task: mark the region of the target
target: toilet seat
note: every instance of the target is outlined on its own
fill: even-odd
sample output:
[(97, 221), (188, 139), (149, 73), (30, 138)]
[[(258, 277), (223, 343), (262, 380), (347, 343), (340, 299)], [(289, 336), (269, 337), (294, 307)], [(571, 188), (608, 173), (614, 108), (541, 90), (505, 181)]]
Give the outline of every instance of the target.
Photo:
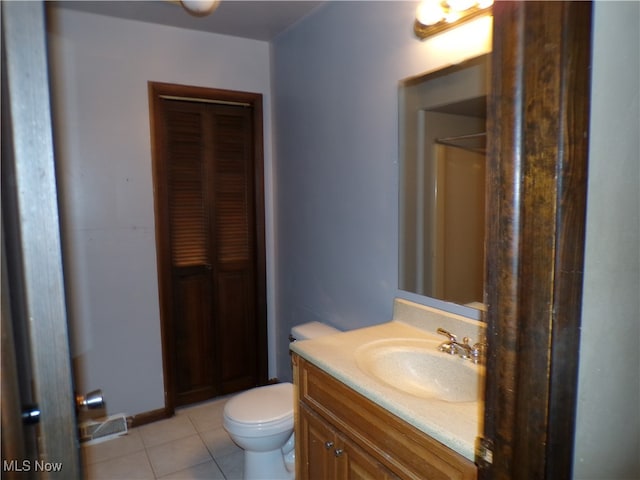
[(292, 383), (281, 383), (252, 389), (237, 395), (226, 403), (224, 410), (224, 417), (225, 427), (239, 435), (252, 436), (261, 436), (293, 428), (293, 412), (294, 392)]

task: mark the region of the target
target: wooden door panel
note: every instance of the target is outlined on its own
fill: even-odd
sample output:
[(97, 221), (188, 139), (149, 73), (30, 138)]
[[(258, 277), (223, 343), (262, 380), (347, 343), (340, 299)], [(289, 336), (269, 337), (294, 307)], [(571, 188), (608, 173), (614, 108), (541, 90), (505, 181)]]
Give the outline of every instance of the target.
[(211, 285), (209, 268), (203, 267), (185, 269), (174, 277), (175, 294), (176, 298), (174, 302), (176, 308), (175, 319), (176, 381), (178, 396), (178, 404), (185, 404), (204, 400), (216, 394), (214, 370), (214, 338), (211, 326)]
[(257, 330), (256, 319), (255, 249), (254, 180), (253, 175), (251, 146), (253, 141), (250, 112), (247, 108), (234, 106), (209, 106), (212, 141), (214, 187), (212, 192), (213, 202), (212, 216), (215, 260), (216, 319), (218, 336), (224, 340), (218, 345), (219, 353), (218, 359), (222, 392), (227, 393), (255, 386), (258, 382), (256, 348)]
[(232, 107), (216, 107), (211, 109), (213, 143), (212, 147), (214, 159), (214, 211), (213, 222), (217, 261), (221, 264), (232, 262), (252, 262), (255, 257), (255, 217), (253, 213), (254, 197), (253, 199), (254, 184), (251, 153), (252, 135), (249, 113), (246, 108)]
[(211, 246), (209, 200), (209, 185), (206, 143), (206, 112), (201, 105), (166, 100), (164, 104), (165, 109), (167, 194), (173, 306), (172, 317), (174, 344), (174, 369), (176, 392), (176, 404), (182, 405), (204, 400), (216, 394), (214, 367), (214, 341), (212, 325)]
[(256, 352), (256, 333), (253, 285), (253, 276), (247, 268), (238, 271), (220, 272), (217, 276), (217, 296), (218, 304), (217, 313), (218, 335), (228, 341), (222, 341), (219, 346), (219, 365), (221, 386), (223, 393), (227, 393), (251, 387), (257, 383), (256, 368), (257, 359)]
[(171, 261), (172, 268), (199, 265), (206, 265), (210, 263), (210, 248), (207, 177), (206, 164), (202, 161), (205, 156), (204, 139), (204, 123), (203, 112), (190, 105), (185, 106), (175, 102), (166, 102), (165, 109), (166, 148), (167, 160), (166, 164), (168, 207)]

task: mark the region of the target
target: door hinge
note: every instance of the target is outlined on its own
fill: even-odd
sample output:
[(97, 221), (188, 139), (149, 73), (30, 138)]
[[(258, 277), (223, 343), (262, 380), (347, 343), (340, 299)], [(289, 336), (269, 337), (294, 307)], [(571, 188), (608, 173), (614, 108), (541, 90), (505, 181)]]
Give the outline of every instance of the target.
[(493, 463), (493, 441), (489, 439), (482, 437), (477, 437), (476, 441), (475, 456), (475, 463), (480, 469), (487, 468)]

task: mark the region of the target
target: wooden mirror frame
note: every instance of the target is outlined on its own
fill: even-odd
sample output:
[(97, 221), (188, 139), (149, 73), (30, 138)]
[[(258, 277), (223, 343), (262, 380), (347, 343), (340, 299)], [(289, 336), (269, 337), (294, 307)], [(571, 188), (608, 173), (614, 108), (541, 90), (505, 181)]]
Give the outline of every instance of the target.
[(589, 116), (592, 2), (496, 2), (494, 9), (493, 81), (488, 116), (488, 165), (489, 197), (487, 205), (487, 266), (486, 295), (489, 350), (488, 354), (485, 420), (485, 443), (492, 452), (492, 462), (479, 462), (479, 479), (545, 478), (572, 478), (584, 251)]

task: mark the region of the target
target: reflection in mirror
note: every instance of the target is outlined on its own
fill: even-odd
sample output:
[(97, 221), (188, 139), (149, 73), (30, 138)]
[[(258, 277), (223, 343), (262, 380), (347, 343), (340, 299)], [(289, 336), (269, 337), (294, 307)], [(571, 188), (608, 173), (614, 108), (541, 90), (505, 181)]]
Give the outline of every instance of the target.
[(479, 309), (483, 309), (485, 194), (485, 177), (486, 101), (490, 80), (489, 54), (447, 68), (402, 81), (400, 88), (400, 187), (399, 288), (406, 291)]

